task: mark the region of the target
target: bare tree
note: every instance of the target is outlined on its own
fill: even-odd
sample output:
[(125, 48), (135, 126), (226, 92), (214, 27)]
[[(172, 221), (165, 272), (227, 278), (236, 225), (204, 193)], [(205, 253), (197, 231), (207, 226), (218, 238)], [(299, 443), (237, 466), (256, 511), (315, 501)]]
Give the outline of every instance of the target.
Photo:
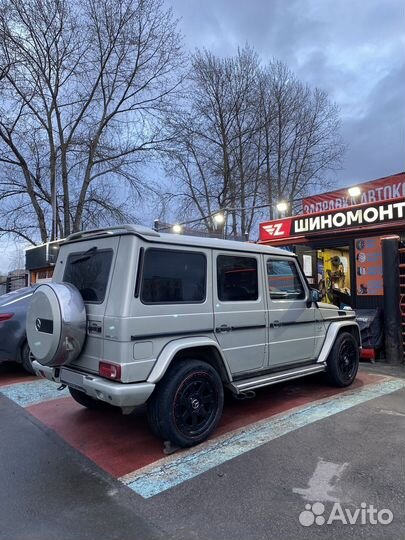
[(258, 59), (256, 53), (248, 47), (238, 51), (236, 58), (220, 59), (207, 51), (197, 51), (193, 58), (190, 79), (190, 99), (172, 121), (173, 130), (176, 135), (176, 143), (168, 155), (167, 171), (176, 181), (176, 188), (182, 186), (182, 190), (176, 194), (181, 197), (182, 213), (196, 211), (209, 231), (214, 227), (212, 220), (206, 217), (219, 210), (227, 208), (230, 234), (234, 235), (249, 232), (253, 222), (254, 212), (248, 208), (254, 207), (259, 193), (260, 170), (257, 152), (258, 117), (256, 113), (257, 90), (255, 81), (258, 68)]
[(0, 65), (6, 65), (0, 85), (0, 234), (11, 233), (33, 243), (40, 239), (44, 242), (57, 235), (64, 236), (85, 226), (136, 217), (137, 200), (151, 188), (140, 179), (139, 168), (149, 154), (161, 148), (167, 137), (162, 126), (162, 118), (167, 114), (181, 80), (181, 40), (172, 13), (163, 6), (162, 0), (3, 0), (0, 13)]
[(282, 200), (289, 201), (290, 212), (294, 210), (294, 202), (314, 189), (327, 188), (329, 183), (324, 174), (339, 167), (344, 150), (340, 135), (340, 124), (337, 106), (330, 102), (326, 93), (318, 89), (313, 90), (299, 82), (286, 65), (278, 61), (273, 61), (262, 73), (261, 79), (262, 109), (263, 120), (262, 129), (265, 141), (263, 194), (269, 205), (269, 217), (273, 217), (274, 202)]
[(229, 233), (233, 235), (244, 235), (254, 228), (259, 218), (275, 216), (274, 209), (277, 202), (284, 199), (290, 202), (290, 211), (293, 211), (297, 200), (315, 188), (326, 187), (325, 173), (339, 166), (344, 149), (340, 139), (340, 127), (337, 107), (330, 102), (326, 94), (318, 89), (312, 90), (298, 81), (291, 71), (282, 63), (275, 60), (263, 69), (257, 54), (249, 47), (244, 47), (235, 57), (221, 59), (206, 51), (196, 53), (193, 58), (190, 80), (189, 100), (172, 120), (176, 141), (168, 155), (167, 171), (176, 181), (176, 194), (181, 200), (181, 216), (200, 217), (207, 230), (212, 230), (212, 220), (208, 218), (215, 211), (227, 209)]

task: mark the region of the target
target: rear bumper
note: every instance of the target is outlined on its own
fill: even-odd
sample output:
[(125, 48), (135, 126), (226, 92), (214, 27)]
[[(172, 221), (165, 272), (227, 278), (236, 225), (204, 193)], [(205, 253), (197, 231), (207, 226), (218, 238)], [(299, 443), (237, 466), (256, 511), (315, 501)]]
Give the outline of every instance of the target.
[(60, 383), (59, 372), (60, 371), (58, 368), (54, 368), (46, 366), (44, 366), (38, 362), (33, 360), (32, 365), (36, 375), (57, 383)]
[(37, 374), (46, 378), (51, 381), (64, 384), (81, 391), (94, 398), (118, 407), (132, 407), (144, 404), (150, 396), (155, 388), (155, 384), (149, 383), (131, 383), (127, 384), (110, 381), (101, 377), (91, 375), (65, 368), (54, 368), (43, 366), (35, 361), (33, 366)]

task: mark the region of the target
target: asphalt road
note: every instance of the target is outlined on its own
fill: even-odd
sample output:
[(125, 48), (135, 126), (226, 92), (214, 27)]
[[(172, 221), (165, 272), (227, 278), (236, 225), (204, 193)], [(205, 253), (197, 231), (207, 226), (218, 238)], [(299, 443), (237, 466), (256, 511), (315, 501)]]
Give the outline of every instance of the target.
[(167, 538), (166, 534), (138, 511), (136, 497), (125, 487), (65, 443), (53, 432), (37, 421), (23, 409), (0, 395), (0, 538), (5, 540), (92, 539), (98, 538), (115, 539), (154, 539)]
[[(164, 538), (189, 539), (227, 539), (354, 538), (401, 539), (405, 528), (405, 460), (404, 456), (405, 430), (405, 388), (353, 407), (290, 432), (146, 500), (110, 476), (66, 443), (22, 408), (0, 395), (0, 539), (8, 540), (89, 539), (98, 538), (130, 540)], [(306, 507), (315, 503), (320, 517), (327, 521), (334, 506), (338, 503), (345, 514), (373, 505), (377, 510), (388, 509), (393, 515), (392, 523), (386, 525), (356, 522), (352, 525), (338, 520), (305, 526), (299, 520)], [(385, 369), (390, 375), (403, 376), (403, 368), (392, 371)], [(307, 511), (302, 520), (307, 522), (316, 517)]]

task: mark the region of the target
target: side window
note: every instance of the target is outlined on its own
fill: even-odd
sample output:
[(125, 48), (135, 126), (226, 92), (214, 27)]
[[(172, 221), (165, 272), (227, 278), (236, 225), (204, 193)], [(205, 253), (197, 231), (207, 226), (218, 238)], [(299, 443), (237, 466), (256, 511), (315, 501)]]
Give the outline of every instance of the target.
[(305, 290), (301, 280), (296, 266), (293, 261), (285, 260), (273, 260), (269, 259), (267, 262), (267, 271), (269, 292), (271, 299), (286, 299), (288, 300), (305, 299)]
[(217, 257), (217, 276), (218, 298), (222, 301), (253, 301), (258, 299), (258, 282), (257, 259), (243, 256), (229, 256), (221, 255)]
[(178, 251), (166, 249), (157, 249), (153, 248), (145, 251), (143, 264), (141, 294), (141, 301), (146, 304), (189, 303), (202, 303), (206, 297), (206, 257), (202, 253)]

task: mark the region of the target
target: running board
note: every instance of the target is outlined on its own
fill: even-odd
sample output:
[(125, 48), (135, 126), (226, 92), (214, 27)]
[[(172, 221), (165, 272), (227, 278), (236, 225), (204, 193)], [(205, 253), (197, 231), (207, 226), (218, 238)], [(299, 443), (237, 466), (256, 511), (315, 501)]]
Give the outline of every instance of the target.
[(285, 381), (291, 380), (316, 373), (326, 371), (326, 363), (317, 364), (300, 368), (291, 369), (286, 371), (269, 374), (253, 378), (232, 382), (227, 385), (234, 393), (239, 394), (243, 393), (246, 391), (251, 390)]

